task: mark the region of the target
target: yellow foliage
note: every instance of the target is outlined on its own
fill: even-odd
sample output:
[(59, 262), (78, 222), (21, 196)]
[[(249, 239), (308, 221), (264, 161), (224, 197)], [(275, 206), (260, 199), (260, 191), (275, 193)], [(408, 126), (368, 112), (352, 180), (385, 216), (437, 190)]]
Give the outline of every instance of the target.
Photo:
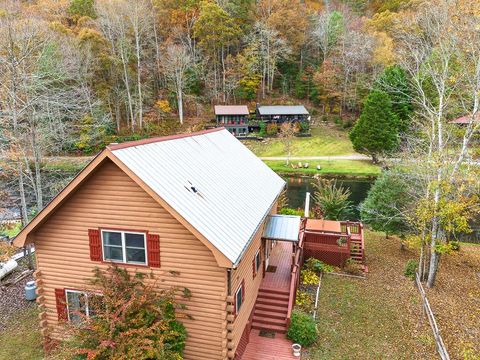
[(73, 33), (72, 30), (67, 27), (60, 22), (58, 21), (52, 21), (51, 23), (50, 21), (49, 27), (50, 29), (66, 35), (69, 35)]
[(159, 99), (155, 104), (155, 107), (161, 111), (163, 113), (171, 113), (172, 111), (172, 110), (168, 101), (168, 100)]
[(11, 245), (4, 241), (0, 241), (0, 262), (4, 262), (8, 260), (14, 253), (15, 252), (15, 248)]
[(395, 64), (395, 59), (393, 39), (385, 32), (375, 32), (374, 35), (375, 36), (377, 45), (376, 46), (373, 53), (373, 63), (378, 64), (385, 66), (390, 66)]

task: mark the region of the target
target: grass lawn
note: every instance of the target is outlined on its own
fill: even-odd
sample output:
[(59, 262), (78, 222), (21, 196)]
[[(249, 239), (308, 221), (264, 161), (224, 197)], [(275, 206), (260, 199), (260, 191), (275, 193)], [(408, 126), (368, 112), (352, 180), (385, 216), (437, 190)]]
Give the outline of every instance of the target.
[[(351, 177), (357, 176), (358, 177), (367, 177), (378, 176), (381, 171), (380, 167), (373, 164), (369, 161), (357, 160), (318, 160), (308, 161), (309, 165), (309, 168), (299, 168), (295, 169), (286, 166), (286, 162), (282, 160), (277, 161), (265, 161), (266, 164), (273, 170), (278, 173), (306, 175), (313, 175), (317, 174), (328, 175), (341, 176), (343, 175)], [(321, 170), (316, 169), (317, 164), (321, 166)]]
[[(345, 155), (356, 154), (348, 137), (347, 131), (334, 128), (324, 125), (319, 125), (311, 129), (312, 137), (306, 138), (294, 138), (291, 153), (294, 156), (324, 156)], [(244, 144), (252, 150), (258, 157), (285, 156), (284, 142), (278, 138), (268, 138), (263, 141), (245, 141)]]
[(385, 239), (382, 234), (366, 232), (366, 250), (369, 273), (366, 280), (340, 277), (329, 275), (324, 276), (319, 298), (318, 326), (320, 334), (317, 345), (310, 349), (308, 356), (301, 359), (431, 359), (436, 358), (434, 341), (427, 319), (422, 317), (421, 301), (413, 282), (403, 275), (404, 265), (413, 254), (409, 251), (400, 249), (400, 242), (395, 239)]
[(36, 307), (32, 307), (17, 314), (17, 316), (8, 323), (6, 329), (0, 332), (0, 359), (22, 359), (35, 360), (44, 358), (42, 339), (38, 327), (38, 319)]

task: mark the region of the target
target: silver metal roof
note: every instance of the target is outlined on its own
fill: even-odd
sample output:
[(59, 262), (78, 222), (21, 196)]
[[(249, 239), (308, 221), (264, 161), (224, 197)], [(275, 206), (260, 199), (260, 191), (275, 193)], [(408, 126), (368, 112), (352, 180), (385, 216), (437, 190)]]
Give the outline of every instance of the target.
[(309, 114), (305, 107), (302, 105), (289, 106), (287, 105), (282, 105), (280, 106), (258, 106), (258, 110), (260, 115), (299, 115), (299, 114), (303, 115), (307, 115)]
[(285, 215), (268, 215), (267, 223), (264, 230), (263, 237), (266, 238), (275, 240), (290, 241), (294, 242), (298, 241), (301, 220), (301, 216)]
[(112, 150), (113, 154), (121, 161), (208, 240), (234, 264), (238, 262), (256, 231), (269, 212), (272, 205), (285, 185), (284, 181), (224, 128), (218, 131), (195, 134), (191, 136), (163, 140)]

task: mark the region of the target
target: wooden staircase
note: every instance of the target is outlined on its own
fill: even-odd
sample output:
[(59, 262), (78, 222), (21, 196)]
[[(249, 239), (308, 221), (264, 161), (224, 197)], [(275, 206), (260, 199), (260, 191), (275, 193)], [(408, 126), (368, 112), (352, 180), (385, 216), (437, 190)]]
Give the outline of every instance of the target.
[(363, 264), (364, 262), (364, 250), (363, 239), (358, 237), (354, 237), (352, 236), (350, 240), (350, 258), (357, 263)]
[(287, 329), (287, 318), (289, 295), (289, 291), (284, 291), (272, 289), (265, 289), (261, 288), (259, 291), (255, 306), (252, 324), (252, 329), (271, 331), (281, 333), (286, 333)]

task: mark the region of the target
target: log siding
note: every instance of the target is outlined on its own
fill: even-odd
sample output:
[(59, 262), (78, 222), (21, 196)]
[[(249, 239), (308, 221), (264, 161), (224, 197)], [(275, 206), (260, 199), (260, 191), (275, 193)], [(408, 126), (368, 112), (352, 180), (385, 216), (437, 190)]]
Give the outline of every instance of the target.
[[(92, 276), (92, 270), (96, 267), (107, 269), (108, 263), (91, 261), (89, 244), (88, 229), (101, 229), (110, 228), (134, 230), (158, 235), (160, 240), (160, 268), (129, 265), (129, 269), (148, 273), (152, 272), (158, 286), (174, 286), (187, 287), (192, 293), (191, 299), (184, 301), (188, 308), (187, 312), (192, 318), (184, 317), (180, 319), (186, 326), (188, 333), (184, 359), (226, 359), (226, 311), (227, 269), (219, 267), (211, 251), (183, 225), (111, 161), (107, 161), (96, 169), (94, 174), (73, 193), (66, 202), (49, 217), (33, 234), (37, 251), (38, 302), (45, 307), (45, 312), (40, 314), (42, 334), (54, 340), (60, 340), (62, 336), (62, 329), (58, 321), (55, 289), (73, 288), (85, 289), (86, 280)], [(246, 281), (247, 298), (242, 313), (247, 313), (254, 300), (253, 295), (258, 289), (259, 284)], [(248, 253), (244, 260), (251, 272), (251, 257)], [(253, 243), (258, 247), (261, 239), (258, 235)], [(242, 314), (239, 324), (244, 322)]]

